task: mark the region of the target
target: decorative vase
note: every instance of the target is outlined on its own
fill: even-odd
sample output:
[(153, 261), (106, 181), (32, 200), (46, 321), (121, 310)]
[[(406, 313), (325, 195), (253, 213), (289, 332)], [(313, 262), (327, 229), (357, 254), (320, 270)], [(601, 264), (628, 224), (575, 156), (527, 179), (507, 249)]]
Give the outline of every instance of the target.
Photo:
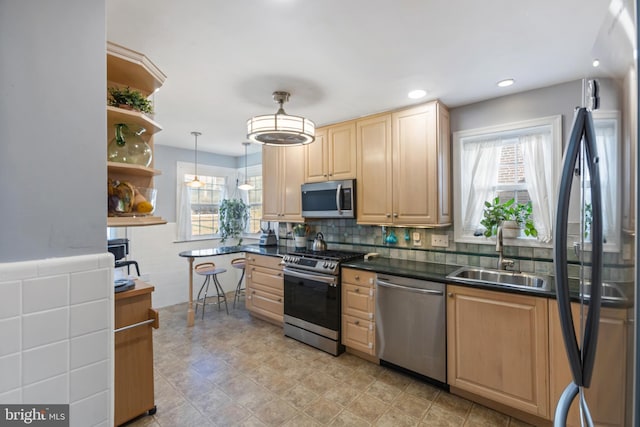
[(521, 228), (519, 224), (515, 221), (510, 220), (506, 221), (503, 221), (502, 224), (503, 238), (508, 239), (513, 239), (519, 237)]
[(115, 136), (108, 145), (108, 161), (140, 165), (147, 167), (150, 165), (152, 158), (152, 151), (150, 146), (143, 140), (141, 136), (147, 129), (134, 125), (129, 125), (122, 123), (115, 124)]
[(306, 248), (307, 241), (306, 236), (294, 236), (295, 246), (297, 248)]

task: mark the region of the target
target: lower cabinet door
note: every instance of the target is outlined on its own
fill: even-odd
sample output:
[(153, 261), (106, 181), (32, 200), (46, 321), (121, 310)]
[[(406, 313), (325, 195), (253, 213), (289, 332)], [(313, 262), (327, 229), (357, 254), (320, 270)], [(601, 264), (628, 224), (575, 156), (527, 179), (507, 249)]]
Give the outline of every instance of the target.
[(375, 349), (374, 336), (375, 338), (374, 322), (360, 319), (349, 315), (342, 315), (342, 344), (346, 346), (370, 355), (375, 356)]
[(283, 300), (282, 296), (270, 294), (256, 289), (252, 289), (249, 296), (251, 300), (250, 304), (251, 308), (251, 311), (274, 320), (281, 323), (283, 322), (284, 311)]

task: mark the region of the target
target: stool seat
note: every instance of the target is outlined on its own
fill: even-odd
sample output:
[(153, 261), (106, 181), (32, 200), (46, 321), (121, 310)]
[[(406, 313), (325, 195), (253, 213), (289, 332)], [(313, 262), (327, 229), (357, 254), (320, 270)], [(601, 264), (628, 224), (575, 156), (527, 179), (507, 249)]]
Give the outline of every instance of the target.
[(237, 285), (234, 295), (233, 307), (235, 310), (236, 301), (240, 302), (240, 297), (243, 292), (244, 294), (245, 288), (242, 288), (242, 284), (245, 272), (246, 258), (236, 258), (231, 261), (231, 266), (234, 268), (241, 269), (242, 273)]
[[(204, 318), (204, 312), (206, 304), (214, 304), (218, 305), (218, 310), (220, 310), (220, 305), (223, 301), (225, 305), (226, 313), (229, 314), (226, 296), (222, 287), (218, 279), (218, 275), (227, 272), (225, 268), (218, 267), (212, 262), (199, 263), (193, 268), (196, 273), (205, 277), (205, 279), (199, 291), (195, 302), (196, 306), (195, 310), (197, 311), (198, 305), (202, 305), (202, 318)], [(217, 302), (213, 303), (207, 303), (207, 295), (210, 281), (213, 281), (216, 291)], [(200, 297), (204, 289), (204, 295), (202, 299)]]

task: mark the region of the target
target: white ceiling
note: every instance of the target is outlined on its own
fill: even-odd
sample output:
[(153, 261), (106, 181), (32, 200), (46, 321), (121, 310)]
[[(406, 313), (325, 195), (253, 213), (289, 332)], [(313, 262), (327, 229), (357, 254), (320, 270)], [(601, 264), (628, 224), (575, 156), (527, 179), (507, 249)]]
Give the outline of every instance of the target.
[[(277, 106), (270, 95), (276, 90), (291, 91), (291, 101), (284, 106), (288, 114), (307, 116), (319, 126), (437, 98), (451, 107), (593, 75), (594, 44), (606, 15), (610, 0), (412, 0), (107, 0), (107, 35), (109, 40), (146, 54), (167, 76), (165, 84), (155, 96), (156, 119), (165, 129), (156, 136), (155, 143), (193, 150), (192, 129), (204, 133), (198, 140), (199, 150), (235, 156), (245, 153), (241, 142), (246, 141), (246, 120), (254, 115), (275, 113)], [(428, 90), (427, 96), (418, 102), (407, 98), (408, 91), (417, 88)], [(516, 84), (508, 88), (497, 88), (496, 81), (514, 77)], [(259, 151), (259, 146), (251, 145), (250, 152)]]

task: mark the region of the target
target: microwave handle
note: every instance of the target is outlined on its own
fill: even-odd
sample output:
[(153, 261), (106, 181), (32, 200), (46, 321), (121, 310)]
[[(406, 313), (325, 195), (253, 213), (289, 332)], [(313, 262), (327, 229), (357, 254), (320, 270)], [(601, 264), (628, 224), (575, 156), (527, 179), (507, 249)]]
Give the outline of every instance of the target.
[(336, 203), (338, 214), (342, 214), (341, 197), (340, 197), (342, 189), (342, 184), (338, 184), (337, 188), (336, 189)]

